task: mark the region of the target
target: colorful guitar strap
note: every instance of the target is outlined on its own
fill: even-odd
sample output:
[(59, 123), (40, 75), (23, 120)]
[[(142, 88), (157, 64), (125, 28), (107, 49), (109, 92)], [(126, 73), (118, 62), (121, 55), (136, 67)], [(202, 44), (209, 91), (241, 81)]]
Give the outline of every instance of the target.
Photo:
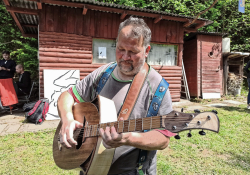
[(96, 90), (97, 94), (100, 94), (101, 90), (102, 90), (111, 74), (117, 65), (116, 61), (115, 63), (112, 64), (108, 66), (108, 67), (103, 74), (98, 83), (97, 89)]
[[(155, 93), (151, 102), (147, 113), (147, 117), (156, 116), (157, 116), (159, 109), (161, 105), (163, 99), (168, 89), (169, 85), (167, 81), (163, 78), (162, 79)], [(147, 157), (147, 151), (145, 150), (140, 149), (139, 157), (138, 159), (137, 168), (139, 175), (144, 175), (143, 171), (142, 170), (143, 165), (141, 164), (144, 163), (146, 161)], [(150, 131), (148, 130), (144, 130), (144, 132)]]

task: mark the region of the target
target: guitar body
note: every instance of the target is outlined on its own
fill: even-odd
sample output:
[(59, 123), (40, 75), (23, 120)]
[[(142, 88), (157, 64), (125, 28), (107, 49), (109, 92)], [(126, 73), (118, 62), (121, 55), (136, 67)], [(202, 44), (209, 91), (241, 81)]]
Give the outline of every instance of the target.
[[(80, 130), (76, 131), (73, 136), (78, 143), (78, 145), (68, 149), (60, 144), (59, 139), (59, 133), (62, 125), (61, 121), (58, 126), (54, 137), (53, 146), (53, 154), (54, 160), (57, 166), (63, 169), (70, 169), (81, 168), (85, 173), (85, 175), (107, 175), (111, 165), (115, 149), (107, 149), (103, 146), (101, 137), (90, 137), (86, 138), (82, 137), (79, 137)], [(89, 125), (93, 125), (97, 124), (117, 121), (117, 116), (115, 106), (112, 101), (98, 95), (98, 106), (93, 103), (86, 102), (77, 104), (73, 107), (73, 111), (74, 119), (78, 121)]]

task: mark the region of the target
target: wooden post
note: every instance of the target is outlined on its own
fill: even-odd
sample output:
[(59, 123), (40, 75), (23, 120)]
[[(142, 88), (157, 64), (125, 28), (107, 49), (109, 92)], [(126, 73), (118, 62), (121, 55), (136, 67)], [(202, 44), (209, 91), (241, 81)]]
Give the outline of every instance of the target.
[(224, 79), (224, 94), (227, 95), (227, 85), (228, 71), (228, 62), (227, 64), (228, 60), (228, 57), (227, 57), (223, 59), (223, 63), (224, 61), (223, 65)]
[(87, 6), (84, 6), (83, 11), (83, 13), (81, 14), (86, 15), (87, 14), (87, 10), (89, 10), (85, 7)]
[(127, 13), (128, 12), (124, 11), (121, 16), (120, 19), (122, 19), (122, 20), (126, 17)]
[(158, 23), (162, 18), (162, 15), (158, 16), (156, 19), (155, 17), (154, 23)]

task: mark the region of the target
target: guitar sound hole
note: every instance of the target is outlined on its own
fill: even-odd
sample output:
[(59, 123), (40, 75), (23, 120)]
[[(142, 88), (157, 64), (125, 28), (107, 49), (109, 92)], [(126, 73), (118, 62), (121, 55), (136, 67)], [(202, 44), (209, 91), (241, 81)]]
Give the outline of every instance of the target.
[(84, 140), (85, 140), (84, 135), (84, 128), (83, 128), (79, 131), (74, 131), (76, 132), (73, 134), (77, 134), (77, 139), (76, 140), (77, 142), (76, 149), (80, 149), (80, 147), (81, 147)]

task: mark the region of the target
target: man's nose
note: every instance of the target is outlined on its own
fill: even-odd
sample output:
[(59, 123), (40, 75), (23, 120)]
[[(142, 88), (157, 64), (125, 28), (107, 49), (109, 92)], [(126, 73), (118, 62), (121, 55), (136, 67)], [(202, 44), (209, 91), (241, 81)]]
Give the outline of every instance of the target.
[(130, 53), (129, 55), (128, 51), (125, 51), (122, 57), (124, 61), (125, 60), (130, 60), (131, 58)]

